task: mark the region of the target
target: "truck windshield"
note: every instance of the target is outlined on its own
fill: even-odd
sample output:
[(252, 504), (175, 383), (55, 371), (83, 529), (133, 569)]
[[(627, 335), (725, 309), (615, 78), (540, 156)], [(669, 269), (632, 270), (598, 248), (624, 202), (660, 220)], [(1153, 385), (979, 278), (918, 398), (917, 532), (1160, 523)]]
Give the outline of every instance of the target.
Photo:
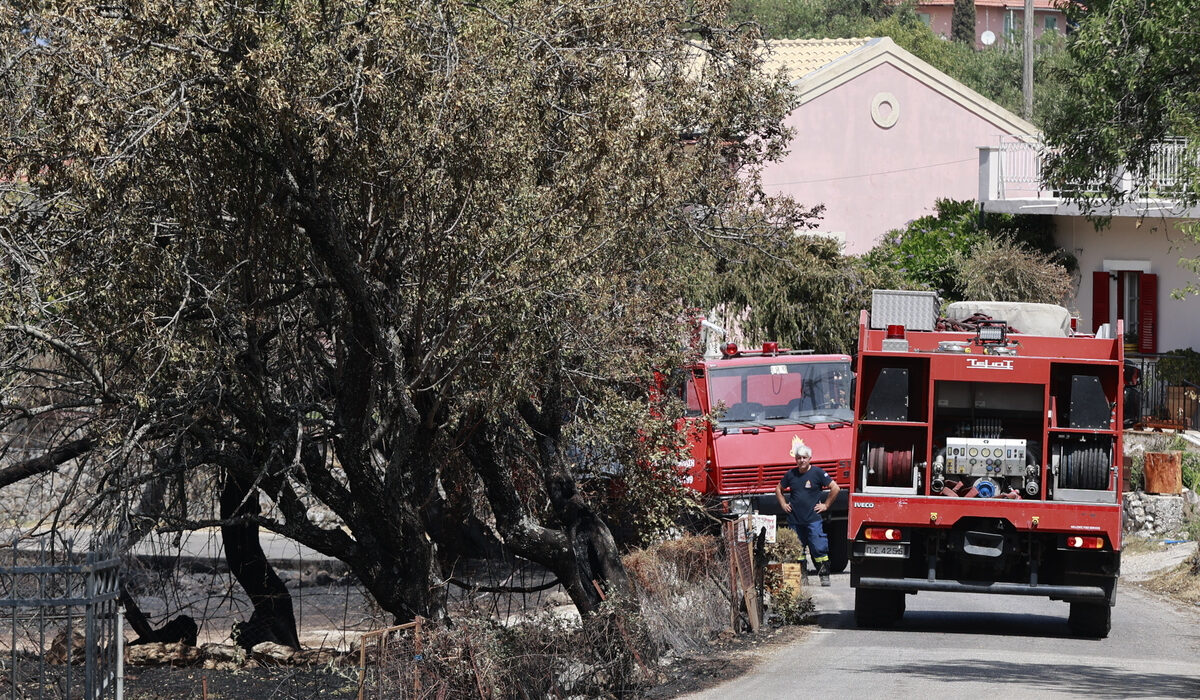
[(709, 380), (709, 400), (718, 424), (757, 422), (773, 424), (791, 424), (845, 422), (852, 420), (852, 411), (850, 406), (851, 374), (848, 362), (780, 362), (775, 364), (748, 365), (710, 370)]

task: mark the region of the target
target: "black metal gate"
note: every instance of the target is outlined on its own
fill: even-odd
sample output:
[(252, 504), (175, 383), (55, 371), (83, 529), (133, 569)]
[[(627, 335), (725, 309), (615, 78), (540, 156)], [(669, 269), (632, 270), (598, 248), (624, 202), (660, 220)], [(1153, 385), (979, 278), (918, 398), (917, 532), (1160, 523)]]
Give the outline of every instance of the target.
[(0, 551), (0, 698), (122, 699), (123, 632), (119, 606), (119, 560), (110, 541), (78, 552), (71, 542), (49, 535), (43, 538), (23, 538), (12, 541), (7, 550)]
[(1131, 388), (1137, 399), (1131, 400), (1127, 397), (1125, 404), (1126, 421), (1127, 427), (1191, 430), (1200, 429), (1200, 387), (1186, 382), (1180, 385), (1170, 385), (1158, 377), (1158, 362), (1164, 355), (1139, 355), (1129, 355), (1126, 360), (1127, 366), (1135, 367), (1139, 373), (1139, 381), (1136, 387)]

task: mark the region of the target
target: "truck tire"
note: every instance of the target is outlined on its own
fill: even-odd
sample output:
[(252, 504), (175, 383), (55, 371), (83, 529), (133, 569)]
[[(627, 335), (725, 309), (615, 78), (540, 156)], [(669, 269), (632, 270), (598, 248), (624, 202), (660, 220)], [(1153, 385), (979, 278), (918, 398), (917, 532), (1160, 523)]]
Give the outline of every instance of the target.
[(898, 622), (905, 612), (905, 593), (898, 591), (856, 588), (855, 593), (855, 620), (857, 626), (867, 628), (888, 627)]
[(1077, 635), (1099, 638), (1107, 637), (1111, 628), (1111, 607), (1107, 602), (1095, 603), (1073, 602), (1070, 606), (1070, 611), (1068, 623), (1072, 631)]
[(829, 567), (831, 573), (839, 574), (845, 571), (848, 561), (848, 539), (844, 531), (828, 536), (828, 545)]

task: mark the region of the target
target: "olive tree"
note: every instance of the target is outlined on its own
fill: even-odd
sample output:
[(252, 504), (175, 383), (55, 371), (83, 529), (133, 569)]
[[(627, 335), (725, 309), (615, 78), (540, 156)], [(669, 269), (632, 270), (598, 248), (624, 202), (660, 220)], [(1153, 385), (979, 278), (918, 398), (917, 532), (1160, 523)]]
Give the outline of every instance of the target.
[[(70, 470), (102, 494), (73, 518), (92, 523), (124, 521), (126, 532), (220, 526), (233, 572), (254, 601), (253, 636), (295, 644), (290, 598), (258, 547), (260, 527), (344, 561), (382, 607), (399, 619), (446, 617), (446, 567), (437, 548), (460, 523), (445, 517), (447, 500), (463, 493), (484, 497), (481, 516), (512, 551), (552, 569), (584, 614), (625, 581), (611, 535), (595, 507), (577, 488), (567, 448), (644, 398), (651, 369), (679, 361), (678, 320), (702, 258), (749, 235), (796, 226), (793, 210), (772, 211), (756, 194), (757, 164), (779, 154), (789, 99), (782, 83), (761, 76), (755, 35), (723, 28), (721, 3), (656, 0), (595, 5), (577, 2), (377, 2), (373, 0), (144, 0), (112, 3), (13, 3), (0, 10), (3, 132), (0, 255), (8, 282), (0, 306), (4, 343), (1, 420), (11, 434), (38, 435), (37, 457), (5, 461), (0, 486), (39, 473)], [(212, 485), (211, 513), (184, 498), (186, 480)], [(145, 508), (130, 504), (140, 488)]]

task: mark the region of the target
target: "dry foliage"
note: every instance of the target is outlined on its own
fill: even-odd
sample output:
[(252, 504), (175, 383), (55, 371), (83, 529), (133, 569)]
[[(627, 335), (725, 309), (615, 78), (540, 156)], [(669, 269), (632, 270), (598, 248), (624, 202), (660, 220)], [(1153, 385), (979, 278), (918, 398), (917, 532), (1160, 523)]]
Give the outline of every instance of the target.
[(1072, 279), (1066, 268), (1055, 262), (1051, 255), (1030, 249), (1007, 238), (986, 239), (974, 246), (968, 254), (957, 256), (954, 262), (957, 277), (963, 284), (964, 298), (1003, 301), (1063, 304), (1072, 293)]
[(598, 614), (580, 622), (549, 615), (506, 627), (489, 620), (462, 619), (453, 627), (426, 626), (418, 636), (411, 628), (390, 636), (385, 646), (373, 655), (361, 681), (365, 698), (521, 698), (626, 696), (657, 680), (656, 663), (659, 650), (636, 614), (620, 602), (609, 601)]
[(687, 536), (628, 554), (622, 559), (632, 579), (641, 605), (641, 616), (651, 638), (663, 646), (677, 653), (694, 649), (704, 644), (728, 625), (729, 600), (725, 582), (729, 562), (719, 540), (709, 536)]
[(784, 563), (800, 561), (804, 555), (804, 548), (794, 530), (789, 527), (781, 527), (777, 528), (776, 543), (767, 545), (767, 554), (772, 561)]

